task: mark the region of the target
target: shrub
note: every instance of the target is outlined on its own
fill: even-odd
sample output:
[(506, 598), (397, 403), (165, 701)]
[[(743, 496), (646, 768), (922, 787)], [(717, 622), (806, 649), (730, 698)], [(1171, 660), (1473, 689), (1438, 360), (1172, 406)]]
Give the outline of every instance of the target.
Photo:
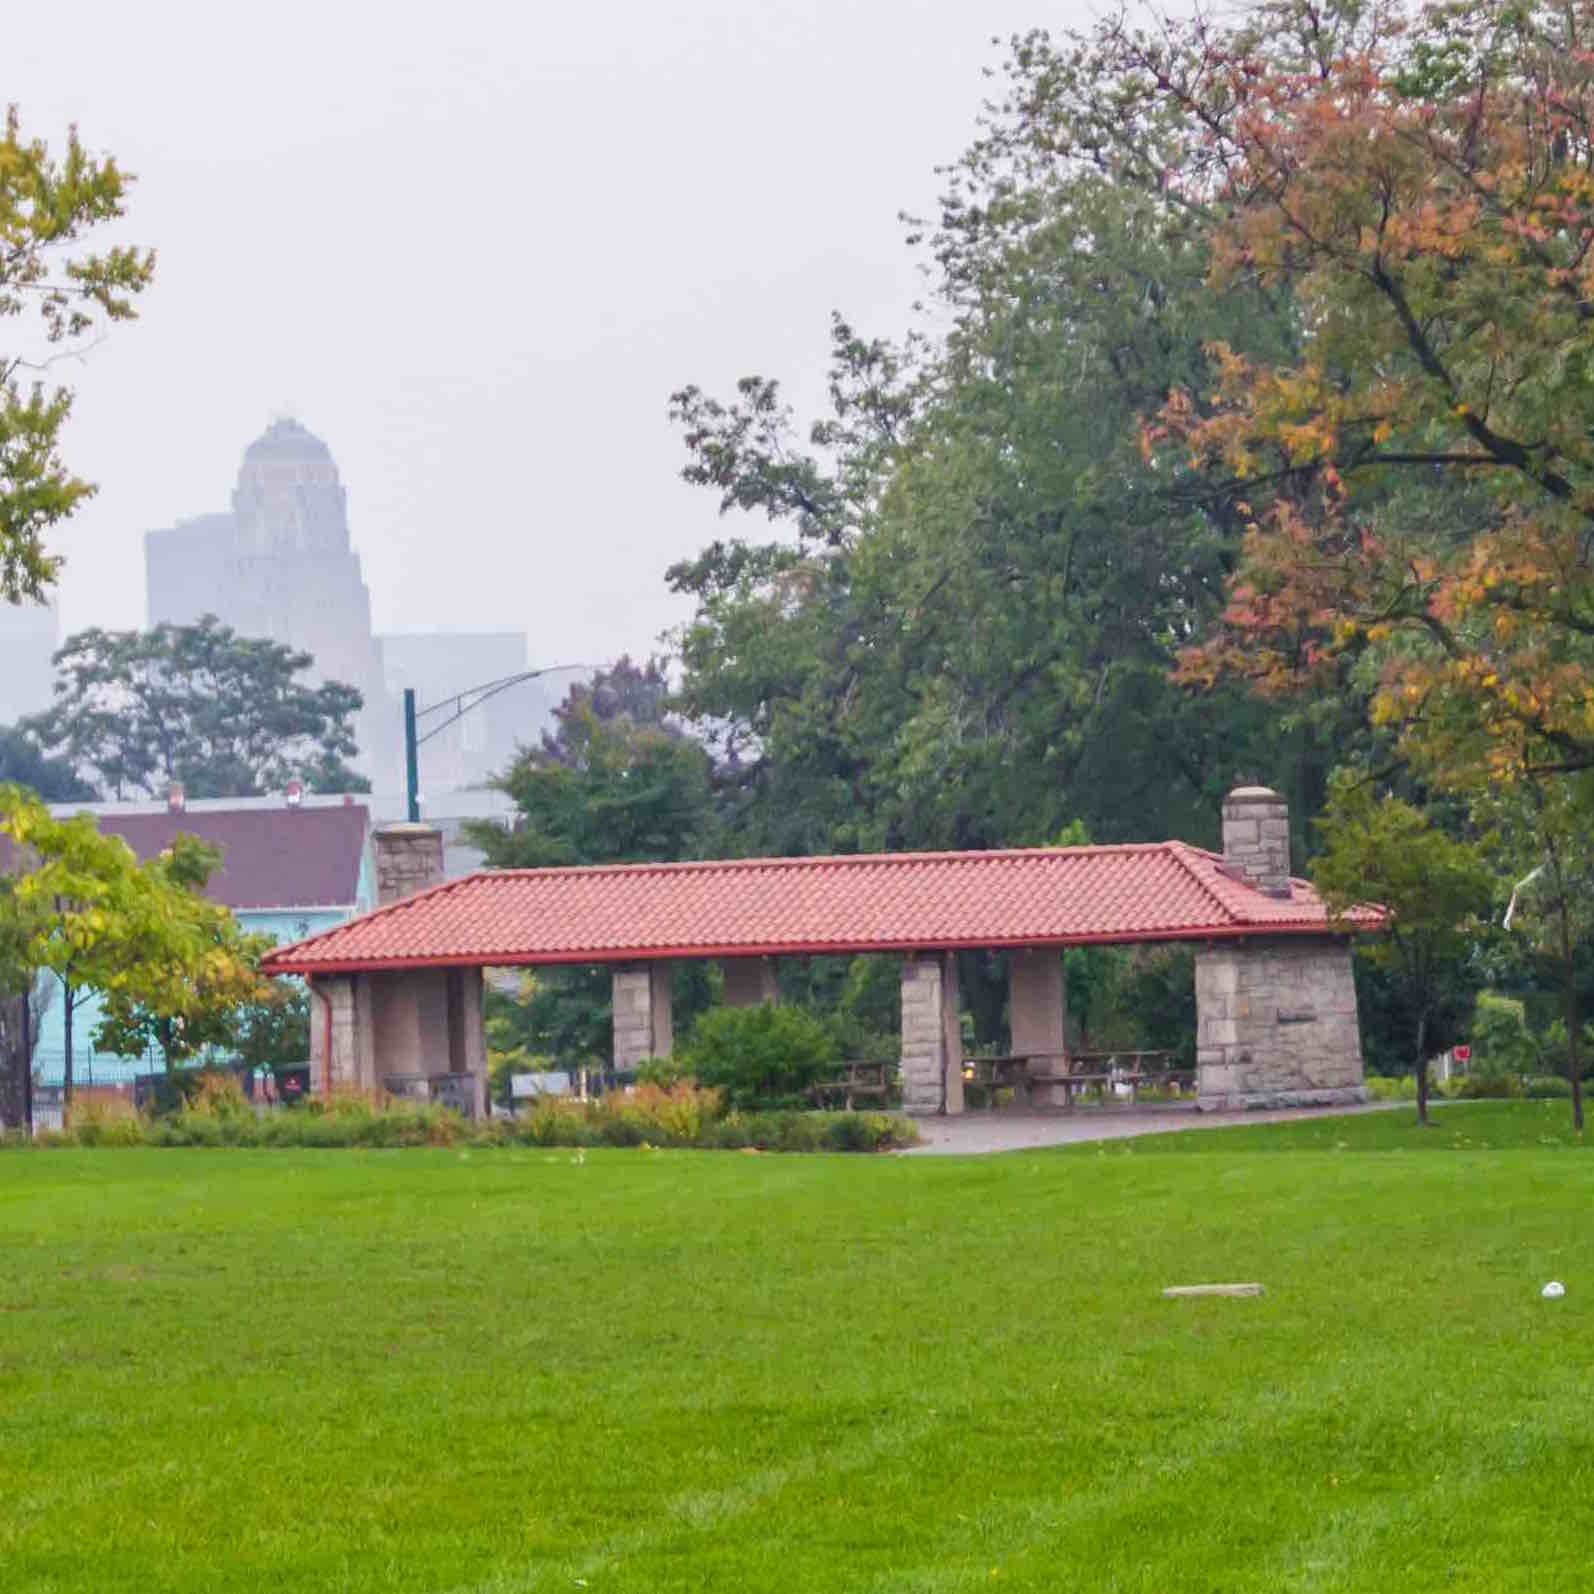
[(722, 1098), (718, 1090), (697, 1087), (687, 1080), (669, 1086), (639, 1084), (625, 1100), (633, 1110), (645, 1115), (673, 1142), (690, 1145), (698, 1140), (705, 1124), (719, 1117), (722, 1109)]
[(677, 1055), (680, 1066), (702, 1085), (720, 1090), (728, 1106), (742, 1108), (773, 1108), (805, 1105), (809, 1087), (833, 1072), (837, 1059), (836, 1042), (824, 1022), (800, 1008), (765, 1003), (756, 1007), (711, 1009), (700, 1017)]
[(874, 1152), (914, 1143), (918, 1137), (911, 1123), (905, 1119), (884, 1113), (843, 1113), (832, 1116), (826, 1126), (825, 1139), (827, 1149), (837, 1151)]
[(690, 1073), (677, 1057), (664, 1058), (648, 1057), (640, 1061), (635, 1072), (636, 1084), (670, 1087), (689, 1080)]
[(255, 1117), (254, 1110), (245, 1094), (237, 1077), (230, 1073), (201, 1070), (184, 1111), (220, 1120), (232, 1120)]
[(1365, 1086), (1372, 1100), (1395, 1101), (1416, 1100), (1416, 1080), (1413, 1074), (1398, 1077), (1370, 1075), (1365, 1078)]
[(67, 1128), (59, 1141), (84, 1146), (135, 1146), (144, 1142), (144, 1123), (130, 1103), (122, 1099), (113, 1097), (78, 1096), (71, 1106)]
[(1523, 1080), (1521, 1086), (1521, 1096), (1531, 1099), (1569, 1099), (1572, 1093), (1570, 1081), (1565, 1077), (1554, 1075), (1534, 1075)]
[(1450, 1095), (1457, 1099), (1506, 1099), (1518, 1097), (1521, 1092), (1518, 1076), (1512, 1073), (1498, 1072), (1489, 1072), (1463, 1076), (1451, 1082)]
[[(384, 1148), (452, 1145), (462, 1141), (486, 1147), (507, 1144), (571, 1147), (641, 1145), (782, 1151), (878, 1151), (913, 1143), (918, 1136), (910, 1122), (887, 1113), (724, 1110), (720, 1093), (687, 1083), (614, 1092), (594, 1102), (545, 1097), (520, 1119), (471, 1124), (440, 1104), (400, 1102), (379, 1105), (355, 1094), (259, 1116), (226, 1088), (225, 1082), (187, 1108), (145, 1120), (124, 1103), (83, 1102), (74, 1112), (72, 1127), (63, 1133), (38, 1137), (36, 1145), (89, 1146)], [(3, 1144), (27, 1145), (19, 1136)]]
[(1520, 1075), (1534, 1071), (1538, 1061), (1538, 1045), (1527, 1025), (1524, 1002), (1488, 991), (1478, 993), (1474, 1010), (1470, 1038), (1475, 1073), (1484, 1075), (1506, 1073)]

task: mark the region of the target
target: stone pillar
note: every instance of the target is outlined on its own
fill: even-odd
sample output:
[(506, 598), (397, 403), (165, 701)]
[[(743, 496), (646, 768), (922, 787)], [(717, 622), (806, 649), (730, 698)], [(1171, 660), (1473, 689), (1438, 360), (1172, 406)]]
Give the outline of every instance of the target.
[(1344, 1105), (1366, 1100), (1350, 945), (1344, 938), (1299, 936), (1250, 939), (1209, 945), (1197, 953), (1195, 970), (1198, 1022), (1198, 1108), (1205, 1110)]
[(909, 954), (904, 957), (901, 978), (901, 1060), (903, 1107), (909, 1114), (960, 1114), (963, 1110), (962, 1056), (955, 952), (935, 954)]
[(448, 977), (448, 1019), (449, 1067), (451, 1072), (468, 1075), (471, 1079), (473, 1117), (484, 1118), (488, 1110), (488, 1089), (484, 1015), (484, 973), (479, 967), (450, 970)]
[(372, 1019), (371, 975), (319, 975), (310, 978), (311, 1092), (318, 1095), (331, 1091), (368, 1091), (374, 1087), (374, 1027)]
[[(1009, 952), (1009, 1031), (1012, 1054), (1031, 1058), (1030, 1073), (1060, 1073), (1066, 1056), (1065, 1019), (1065, 978), (1062, 953), (1058, 948), (1020, 948)], [(1037, 1105), (1062, 1105), (1062, 1086), (1032, 1087), (1032, 1098)]]
[(779, 1000), (774, 960), (767, 957), (725, 958), (721, 963), (723, 975), (723, 1002), (725, 1006), (745, 1007)]
[(612, 975), (613, 1066), (617, 1072), (631, 1073), (645, 1057), (669, 1057), (673, 1044), (671, 966), (668, 962), (659, 961), (614, 968)]
[(383, 905), (440, 883), (445, 879), (442, 831), (433, 826), (406, 822), (386, 825), (376, 830), (373, 836), (378, 905)]
[(1288, 806), (1279, 794), (1265, 787), (1251, 786), (1232, 789), (1222, 806), (1223, 871), (1269, 896), (1287, 899), (1290, 895), (1290, 847)]

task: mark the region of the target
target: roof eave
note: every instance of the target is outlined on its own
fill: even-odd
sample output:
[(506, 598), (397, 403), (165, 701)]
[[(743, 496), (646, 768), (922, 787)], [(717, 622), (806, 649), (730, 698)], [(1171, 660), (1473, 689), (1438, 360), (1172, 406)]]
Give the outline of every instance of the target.
[(1310, 936), (1338, 939), (1380, 927), (1375, 925), (1345, 924), (1319, 920), (1143, 930), (1123, 933), (993, 938), (972, 942), (965, 938), (888, 941), (783, 942), (569, 950), (543, 953), (503, 951), (418, 957), (293, 959), (291, 946), (263, 960), (262, 970), (269, 974), (298, 975), (393, 971), (425, 968), (562, 966), (769, 956), (839, 956), (1048, 946), (1115, 945), (1245, 939), (1258, 936)]

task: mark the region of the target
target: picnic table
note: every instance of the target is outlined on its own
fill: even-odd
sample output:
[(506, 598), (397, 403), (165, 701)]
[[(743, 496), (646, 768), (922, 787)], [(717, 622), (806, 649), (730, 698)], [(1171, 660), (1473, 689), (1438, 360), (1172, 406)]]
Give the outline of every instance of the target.
[(1104, 1102), (1108, 1088), (1127, 1087), (1132, 1101), (1138, 1103), (1141, 1086), (1194, 1088), (1195, 1070), (1172, 1067), (1175, 1053), (1170, 1050), (1118, 1050), (1093, 1052), (1033, 1054), (969, 1058), (965, 1065), (965, 1080), (985, 1088), (987, 1110), (994, 1110), (996, 1090), (1003, 1088), (1023, 1089), (1028, 1104), (1033, 1105), (1036, 1087), (1056, 1087), (1062, 1089), (1065, 1110), (1073, 1110), (1076, 1096), (1094, 1090)]
[(837, 1077), (810, 1085), (810, 1095), (817, 1108), (841, 1100), (846, 1110), (853, 1110), (856, 1097), (870, 1098), (884, 1106), (894, 1083), (897, 1066), (895, 1061), (875, 1060), (850, 1061), (842, 1065), (843, 1072)]

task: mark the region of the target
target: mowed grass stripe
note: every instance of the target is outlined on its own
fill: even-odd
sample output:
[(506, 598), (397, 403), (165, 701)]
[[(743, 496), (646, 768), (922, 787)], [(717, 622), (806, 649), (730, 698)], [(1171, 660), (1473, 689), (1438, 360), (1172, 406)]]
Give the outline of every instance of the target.
[[(1559, 1546), (1590, 1542), (1587, 1398), (1588, 1161), (1555, 1148), (1408, 1156), (1238, 1150), (1146, 1156), (1151, 1144), (965, 1161), (626, 1153), (56, 1153), (0, 1158), (0, 1548), (9, 1588), (537, 1588), (965, 1587), (997, 1577), (1018, 1588), (1583, 1587)], [(1162, 1301), (1165, 1282), (1261, 1277), (1270, 1291), (1258, 1301)], [(1573, 1285), (1565, 1302), (1538, 1301), (1547, 1268)]]

